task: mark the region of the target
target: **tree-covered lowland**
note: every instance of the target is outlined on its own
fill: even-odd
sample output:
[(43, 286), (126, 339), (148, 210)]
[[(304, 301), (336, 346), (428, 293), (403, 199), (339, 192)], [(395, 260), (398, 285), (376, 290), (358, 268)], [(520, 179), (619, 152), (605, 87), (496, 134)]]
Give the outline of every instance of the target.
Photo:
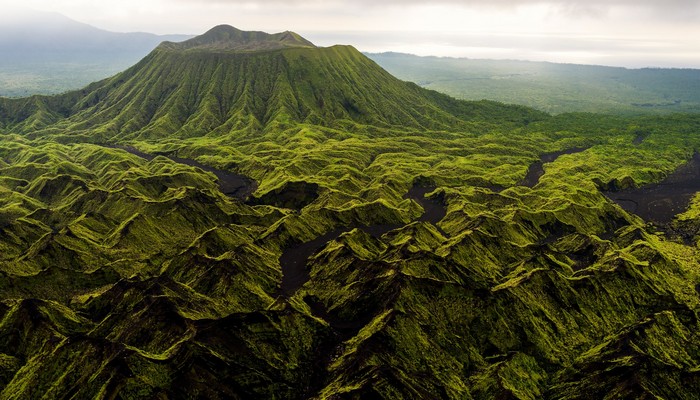
[(654, 68), (631, 69), (615, 67), (507, 60), (490, 60), (441, 57), (423, 57), (399, 53), (366, 54), (385, 69), (401, 79), (415, 82), (423, 87), (439, 91), (460, 99), (471, 100), (487, 99), (509, 103), (525, 105), (554, 114), (569, 112), (588, 112), (632, 115), (653, 114), (657, 115), (685, 112), (700, 113), (700, 70), (688, 69)]
[[(319, 48), (294, 33), (266, 34), (221, 26), (184, 43), (163, 43), (137, 65), (113, 77), (62, 95), (0, 100), (0, 399), (66, 398), (351, 399), (379, 398), (511, 399), (695, 398), (700, 391), (700, 265), (700, 199), (694, 186), (699, 179), (700, 114), (635, 117), (587, 114), (550, 115), (530, 108), (487, 101), (466, 102), (398, 80), (349, 45)], [(653, 191), (654, 201), (639, 200)]]
[(163, 40), (180, 41), (192, 37), (185, 35), (165, 35), (161, 36), (145, 33), (118, 33), (106, 31), (71, 19), (60, 14), (26, 9), (20, 12), (14, 11), (6, 5), (0, 5), (0, 97), (25, 97), (36, 94), (56, 94), (80, 88), (90, 83), (118, 73), (131, 66), (146, 55)]

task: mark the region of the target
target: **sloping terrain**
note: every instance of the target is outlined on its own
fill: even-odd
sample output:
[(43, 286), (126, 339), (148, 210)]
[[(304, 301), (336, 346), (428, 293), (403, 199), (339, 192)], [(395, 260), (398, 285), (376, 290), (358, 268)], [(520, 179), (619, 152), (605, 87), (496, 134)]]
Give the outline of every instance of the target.
[(165, 43), (162, 47), (179, 50), (192, 50), (194, 49), (216, 51), (250, 51), (273, 50), (299, 47), (314, 48), (315, 45), (297, 34), (289, 31), (275, 34), (268, 34), (264, 32), (258, 32), (242, 31), (231, 26), (225, 25), (221, 25), (213, 28), (204, 34), (180, 43)]
[(608, 114), (642, 115), (646, 114), (659, 115), (682, 112), (700, 112), (700, 69), (652, 68), (631, 69), (616, 67), (508, 60), (489, 60), (442, 57), (423, 57), (399, 53), (375, 53), (367, 55), (381, 66), (400, 79), (415, 82), (423, 87), (445, 93), (460, 99), (471, 100), (486, 99), (524, 105), (555, 114), (570, 112), (592, 112)]
[(305, 123), (357, 131), (372, 127), (427, 130), (475, 130), (481, 127), (472, 125), (496, 117), (518, 123), (539, 120), (545, 115), (523, 107), (501, 105), (491, 102), (465, 103), (396, 79), (348, 45), (317, 49), (291, 32), (275, 35), (250, 33), (246, 35), (232, 27), (218, 26), (201, 36), (179, 44), (165, 42), (135, 66), (112, 78), (91, 85), (80, 91), (53, 97), (37, 96), (26, 99), (6, 99), (0, 102), (0, 123), (17, 132), (25, 132), (35, 136), (60, 130), (74, 135), (84, 134), (89, 141), (106, 140), (181, 138), (228, 135), (232, 132), (246, 131), (250, 134), (278, 131)]
[[(527, 108), (490, 102), (461, 102), (395, 79), (351, 47), (314, 48), (295, 35), (268, 36), (217, 27), (187, 49), (162, 45), (137, 65), (117, 76), (61, 96), (0, 101), (0, 398), (286, 398), (428, 398), (479, 399), (502, 398), (694, 398), (700, 390), (698, 345), (700, 205), (697, 197), (667, 225), (649, 223), (606, 197), (601, 190), (641, 187), (674, 175), (700, 148), (700, 116), (688, 115), (637, 119), (586, 114), (547, 115)], [(226, 185), (240, 177), (245, 190), (228, 190)], [(237, 47), (237, 36), (246, 37), (245, 49)], [(268, 47), (279, 39), (295, 44)]]
[(0, 96), (23, 97), (38, 93), (46, 94), (61, 93), (82, 87), (92, 82), (106, 78), (129, 67), (145, 56), (163, 41), (182, 41), (192, 37), (187, 35), (157, 35), (146, 33), (120, 33), (107, 31), (75, 21), (58, 13), (44, 12), (28, 9), (14, 11), (12, 5), (5, 4), (0, 15)]

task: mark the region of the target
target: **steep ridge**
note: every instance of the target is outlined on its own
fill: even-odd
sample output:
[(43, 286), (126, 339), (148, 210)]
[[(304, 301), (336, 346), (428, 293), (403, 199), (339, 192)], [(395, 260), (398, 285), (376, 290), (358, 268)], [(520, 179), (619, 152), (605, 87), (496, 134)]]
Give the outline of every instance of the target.
[[(1, 101), (3, 125), (0, 144), (0, 398), (257, 398), (324, 399), (353, 398), (540, 399), (617, 397), (694, 397), (699, 390), (697, 341), (700, 280), (697, 228), (700, 224), (700, 198), (675, 219), (689, 229), (686, 243), (663, 235), (601, 194), (600, 182), (628, 182), (635, 187), (663, 180), (700, 149), (700, 116), (629, 119), (580, 114), (552, 117), (527, 109), (485, 102), (459, 102), (393, 79), (350, 47), (314, 48), (302, 45), (269, 50), (269, 41), (298, 41), (220, 28), (188, 49), (160, 48), (124, 74), (63, 96)], [(289, 285), (282, 256), (322, 237), (303, 257), (302, 279)], [(252, 196), (227, 189), (226, 178), (250, 177), (259, 184)], [(244, 40), (263, 42), (257, 50), (234, 48)], [(231, 35), (232, 49), (206, 47)], [(649, 132), (642, 143), (633, 143), (638, 131)], [(532, 185), (520, 185), (534, 169)]]
[(50, 133), (60, 129), (74, 136), (88, 133), (93, 140), (177, 137), (184, 138), (208, 135), (224, 135), (239, 131), (248, 133), (269, 129), (280, 129), (301, 123), (360, 129), (365, 125), (418, 129), (475, 130), (472, 124), (494, 119), (519, 123), (543, 118), (544, 114), (522, 107), (501, 105), (491, 102), (461, 102), (395, 78), (350, 46), (315, 48), (311, 43), (291, 32), (272, 35), (256, 32), (243, 32), (229, 26), (219, 26), (203, 35), (179, 44), (165, 42), (135, 66), (112, 78), (89, 86), (82, 90), (53, 98), (37, 97), (31, 102), (3, 99), (0, 103), (0, 123), (9, 128), (42, 134), (41, 128), (51, 126)]
[(258, 32), (242, 31), (228, 25), (219, 25), (199, 36), (179, 43), (167, 42), (162, 43), (159, 47), (175, 50), (189, 50), (224, 51), (254, 51), (273, 50), (285, 48), (297, 47), (314, 48), (315, 45), (297, 34), (289, 31), (275, 34), (270, 34), (263, 32)]

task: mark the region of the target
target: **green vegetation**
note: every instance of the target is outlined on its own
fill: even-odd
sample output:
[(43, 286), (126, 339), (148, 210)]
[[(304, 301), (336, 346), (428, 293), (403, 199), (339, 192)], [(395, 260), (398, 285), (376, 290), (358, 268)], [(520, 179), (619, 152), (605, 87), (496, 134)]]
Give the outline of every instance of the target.
[(570, 112), (590, 112), (612, 114), (665, 114), (683, 112), (700, 112), (700, 71), (689, 69), (659, 69), (655, 68), (631, 69), (611, 67), (522, 61), (424, 57), (398, 53), (367, 54), (373, 60), (394, 75), (402, 79), (414, 82), (425, 88), (436, 90), (461, 99), (470, 100), (485, 99), (524, 105), (555, 114)]
[(175, 43), (169, 42), (161, 44), (160, 48), (166, 48), (172, 50), (193, 50), (226, 51), (244, 52), (249, 51), (258, 52), (262, 50), (273, 50), (289, 48), (315, 48), (315, 45), (294, 32), (288, 31), (276, 34), (268, 34), (264, 32), (256, 32), (242, 31), (227, 25), (220, 25), (211, 29), (204, 34), (180, 43)]
[(108, 65), (88, 65), (75, 63), (71, 64), (55, 64), (38, 63), (7, 66), (0, 66), (0, 96), (18, 98), (38, 94), (58, 94), (84, 86), (94, 81), (103, 79), (110, 75), (120, 72), (123, 68), (115, 67)]
[(36, 94), (54, 94), (78, 89), (92, 82), (104, 79), (128, 68), (149, 53), (164, 40), (181, 41), (191, 37), (186, 35), (168, 35), (162, 36), (145, 33), (119, 33), (102, 30), (70, 19), (57, 13), (45, 12), (27, 9), (20, 12), (4, 6), (2, 12), (2, 22), (0, 28), (0, 97), (25, 97)]
[[(563, 398), (692, 398), (700, 391), (697, 313), (700, 307), (699, 201), (665, 227), (648, 224), (602, 195), (600, 187), (638, 186), (663, 180), (700, 149), (700, 114), (630, 117), (583, 114), (548, 115), (532, 109), (486, 101), (465, 102), (397, 80), (350, 46), (269, 48), (265, 36), (261, 45), (235, 52), (224, 45), (178, 49), (161, 46), (134, 67), (114, 77), (64, 95), (0, 101), (0, 398), (306, 398), (329, 399), (380, 398), (518, 399)], [(354, 228), (327, 243), (307, 260), (309, 280), (288, 296), (280, 296), (283, 271), (279, 260), (284, 250), (337, 229), (387, 224), (400, 226), (378, 238)], [(183, 157), (254, 178), (258, 185), (249, 202), (222, 194), (214, 174), (167, 158)], [(423, 213), (418, 202), (403, 197), (415, 183), (437, 188), (426, 196), (443, 201), (448, 214), (436, 225), (416, 219)], [(532, 188), (517, 185), (541, 154), (575, 148), (587, 149), (544, 164), (544, 174)], [(148, 160), (113, 146), (130, 146), (157, 156)]]

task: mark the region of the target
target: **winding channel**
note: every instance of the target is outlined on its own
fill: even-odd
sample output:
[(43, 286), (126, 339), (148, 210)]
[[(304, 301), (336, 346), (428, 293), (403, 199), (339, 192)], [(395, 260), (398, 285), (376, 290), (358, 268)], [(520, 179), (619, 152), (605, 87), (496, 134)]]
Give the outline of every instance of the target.
[(524, 178), (517, 184), (520, 186), (526, 186), (532, 188), (537, 185), (540, 179), (544, 174), (544, 164), (555, 161), (560, 155), (573, 154), (587, 150), (587, 147), (576, 147), (554, 152), (544, 153), (540, 156), (540, 160), (531, 164)]
[(217, 178), (220, 191), (226, 195), (241, 200), (247, 200), (253, 192), (257, 189), (258, 185), (256, 181), (248, 177), (228, 171), (220, 170), (200, 163), (194, 160), (176, 157), (164, 154), (151, 154), (143, 152), (129, 146), (103, 145), (105, 147), (123, 150), (129, 153), (149, 161), (158, 156), (163, 156), (175, 162), (202, 169), (204, 171), (213, 173)]
[(606, 196), (628, 212), (636, 214), (646, 221), (661, 225), (665, 225), (671, 222), (676, 215), (685, 211), (688, 207), (694, 195), (700, 191), (700, 153), (695, 152), (691, 159), (662, 181), (658, 183), (646, 185), (638, 188), (628, 188), (620, 190), (614, 190), (602, 191)]
[[(322, 235), (310, 241), (289, 247), (283, 252), (279, 260), (282, 270), (281, 295), (288, 298), (293, 294), (311, 278), (307, 266), (308, 258), (330, 242), (336, 239), (342, 234), (358, 228), (377, 238), (388, 232), (405, 226), (405, 224), (380, 224), (368, 226), (353, 225), (335, 230)], [(207, 166), (190, 159), (175, 157), (163, 154), (159, 154), (181, 164), (196, 167), (216, 175), (221, 192), (231, 197), (241, 200), (246, 201), (257, 188), (257, 182), (249, 177), (231, 172), (217, 169)], [(404, 199), (411, 199), (423, 206), (424, 212), (416, 221), (428, 222), (436, 226), (440, 233), (447, 236), (436, 224), (445, 217), (447, 210), (444, 202), (438, 199), (426, 198), (425, 195), (433, 191), (436, 187), (415, 185), (404, 195)], [(131, 147), (124, 146), (104, 145), (106, 147), (120, 149), (147, 160), (153, 160), (157, 155), (145, 153)]]
[[(696, 152), (690, 161), (679, 168), (660, 183), (614, 191), (603, 191), (603, 194), (627, 211), (635, 214), (647, 221), (662, 225), (670, 223), (676, 215), (686, 209), (695, 193), (700, 192), (700, 153)], [(285, 297), (290, 297), (309, 280), (308, 259), (331, 241), (335, 240), (342, 234), (357, 228), (377, 238), (390, 231), (401, 228), (405, 224), (394, 224), (362, 226), (353, 224), (324, 234), (310, 241), (288, 247), (283, 252), (279, 259), (282, 272), (282, 280), (279, 294)], [(221, 192), (228, 196), (246, 202), (257, 188), (257, 182), (249, 177), (228, 171), (216, 169), (189, 159), (160, 154), (178, 163), (199, 168), (216, 175)], [(436, 198), (426, 198), (425, 194), (433, 191), (435, 187), (414, 185), (403, 198), (414, 200), (423, 207), (424, 213), (416, 220), (431, 223), (437, 227), (437, 223), (445, 217), (447, 209), (443, 201)], [(518, 185), (535, 187), (544, 173), (544, 164), (555, 161), (561, 155), (577, 153), (587, 149), (578, 147), (555, 152), (545, 153), (541, 155), (539, 160), (531, 164), (526, 175)], [(117, 148), (151, 161), (156, 155), (145, 153), (131, 147), (109, 145), (104, 147)], [(438, 229), (444, 236), (448, 235), (438, 227)]]
[[(700, 153), (695, 152), (692, 158), (662, 181), (658, 183), (646, 185), (638, 188), (629, 188), (618, 190), (602, 190), (604, 195), (619, 205), (626, 211), (637, 215), (646, 221), (661, 226), (669, 224), (675, 216), (687, 209), (694, 195), (700, 191)], [(576, 153), (586, 150), (587, 148), (578, 147), (555, 152), (542, 154), (539, 161), (531, 164), (525, 177), (518, 185), (531, 187), (535, 187), (544, 173), (544, 164), (552, 162), (562, 155)], [(640, 132), (632, 142), (636, 145), (641, 144), (648, 134)]]
[[(405, 224), (387, 224), (366, 226), (353, 225), (335, 230), (327, 233), (307, 242), (287, 248), (279, 259), (283, 273), (281, 288), (281, 294), (286, 297), (290, 296), (311, 278), (307, 266), (308, 258), (330, 242), (336, 239), (342, 234), (357, 228), (362, 230), (374, 237), (377, 238), (388, 232), (405, 226)], [(444, 203), (439, 200), (423, 197), (433, 191), (436, 187), (420, 186), (414, 185), (403, 198), (414, 200), (423, 207), (424, 212), (416, 221), (428, 222), (436, 226), (440, 233), (447, 237), (445, 232), (435, 225), (445, 217), (447, 211)]]

